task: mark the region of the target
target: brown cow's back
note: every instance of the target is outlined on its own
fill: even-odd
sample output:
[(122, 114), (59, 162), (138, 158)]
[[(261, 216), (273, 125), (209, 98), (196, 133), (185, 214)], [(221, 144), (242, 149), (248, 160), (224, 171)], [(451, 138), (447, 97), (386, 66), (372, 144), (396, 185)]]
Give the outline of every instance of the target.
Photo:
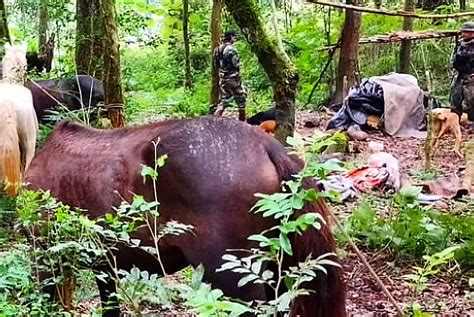
[[(49, 189), (53, 196), (68, 204), (85, 209), (94, 217), (111, 211), (112, 207), (120, 204), (122, 197), (130, 202), (133, 193), (145, 196), (147, 200), (153, 200), (153, 188), (149, 180), (145, 185), (140, 174), (143, 165), (154, 166), (154, 148), (151, 142), (159, 139), (158, 155), (167, 154), (168, 158), (164, 167), (159, 171), (158, 188), (158, 199), (160, 203), (160, 222), (173, 220), (196, 227), (192, 234), (172, 236), (160, 240), (160, 251), (167, 273), (171, 273), (189, 264), (196, 266), (202, 263), (206, 270), (205, 279), (224, 291), (226, 295), (247, 300), (265, 299), (265, 290), (262, 285), (249, 284), (243, 287), (237, 287), (239, 276), (230, 272), (214, 273), (222, 263), (222, 255), (229, 249), (246, 249), (254, 247), (246, 238), (277, 224), (272, 220), (248, 212), (257, 200), (255, 193), (273, 193), (280, 190), (280, 180), (288, 179), (301, 168), (301, 163), (288, 156), (284, 147), (271, 137), (260, 132), (245, 123), (230, 119), (210, 117), (184, 120), (173, 120), (117, 130), (100, 131), (87, 128), (71, 122), (60, 123), (44, 144), (32, 163), (26, 177), (32, 189)], [(326, 312), (319, 316), (343, 316), (344, 306), (344, 295), (339, 269), (330, 269), (328, 275), (319, 285), (328, 295), (314, 294), (320, 297), (320, 301), (309, 299), (304, 305), (305, 316), (315, 316), (316, 308)], [(329, 227), (320, 232), (309, 234), (300, 239), (299, 261), (305, 259), (310, 251), (314, 255), (335, 251)], [(159, 267), (153, 257), (136, 248), (121, 248), (116, 254), (119, 267), (128, 270), (134, 265), (151, 272), (160, 272)], [(148, 232), (145, 228), (134, 236), (144, 244), (153, 245)], [(324, 205), (315, 205), (319, 212), (325, 216)]]

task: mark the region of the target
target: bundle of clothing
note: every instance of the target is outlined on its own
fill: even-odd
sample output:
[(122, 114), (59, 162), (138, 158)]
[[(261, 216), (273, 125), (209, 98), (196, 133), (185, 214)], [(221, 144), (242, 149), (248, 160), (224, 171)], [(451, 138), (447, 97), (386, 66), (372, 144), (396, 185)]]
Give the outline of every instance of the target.
[(400, 187), (400, 177), (398, 160), (391, 154), (384, 152), (379, 152), (371, 155), (368, 160), (367, 165), (353, 169), (341, 174), (330, 175), (326, 179), (320, 180), (325, 192), (334, 191), (338, 192), (342, 201), (357, 197), (363, 192), (367, 192), (373, 190), (377, 190), (384, 191), (392, 189), (398, 190)]

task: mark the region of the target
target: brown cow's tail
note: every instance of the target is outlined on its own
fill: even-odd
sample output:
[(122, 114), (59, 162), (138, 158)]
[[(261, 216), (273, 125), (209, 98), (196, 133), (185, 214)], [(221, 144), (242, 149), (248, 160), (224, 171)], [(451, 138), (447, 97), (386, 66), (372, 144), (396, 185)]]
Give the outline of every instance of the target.
[(20, 154), (19, 139), (17, 131), (16, 122), (8, 117), (6, 118), (0, 118), (0, 121), (4, 121), (0, 125), (0, 184), (3, 189), (4, 181), (9, 185), (6, 189), (6, 193), (11, 196), (16, 196), (21, 179), (20, 162), (21, 158)]
[[(302, 287), (312, 291), (310, 295), (302, 296), (296, 300), (292, 308), (291, 316), (312, 317), (339, 317), (346, 316), (345, 303), (345, 289), (343, 281), (343, 273), (341, 268), (333, 266), (324, 266), (327, 270), (327, 275), (323, 272), (318, 271), (315, 279)], [(326, 204), (322, 199), (309, 204), (308, 202), (299, 214), (304, 213), (316, 212), (322, 215), (326, 221), (326, 225), (322, 225), (321, 229), (317, 230), (313, 228), (306, 230), (303, 235), (294, 235), (292, 239), (293, 251), (294, 255), (289, 264), (293, 266), (299, 262), (303, 262), (311, 254), (312, 258), (316, 258), (320, 255), (331, 252), (335, 254), (336, 248), (329, 224), (329, 217)], [(287, 155), (277, 143), (269, 142), (266, 146), (268, 155), (274, 164), (281, 181), (286, 181), (292, 179), (294, 175), (298, 173), (302, 166), (302, 162)], [(317, 188), (316, 182), (307, 178), (303, 183), (303, 188)], [(337, 261), (335, 257), (328, 258)]]

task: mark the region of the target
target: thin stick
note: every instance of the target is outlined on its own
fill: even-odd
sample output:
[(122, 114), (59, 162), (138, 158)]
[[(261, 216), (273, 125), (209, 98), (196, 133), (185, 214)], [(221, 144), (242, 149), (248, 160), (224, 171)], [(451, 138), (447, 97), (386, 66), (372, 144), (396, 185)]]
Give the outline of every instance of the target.
[[(321, 73), (320, 74), (318, 79), (312, 89), (309, 96), (307, 101), (304, 107), (308, 105), (311, 101), (313, 95), (316, 89), (319, 85), (332, 60), (336, 50), (334, 47), (329, 53), (329, 55), (326, 63)], [(338, 44), (338, 46), (341, 40), (339, 39)]]
[(347, 240), (351, 247), (368, 270), (370, 274), (374, 278), (376, 282), (381, 288), (397, 311), (399, 316), (404, 316), (403, 312), (389, 291), (377, 275), (371, 266), (365, 258), (358, 248), (354, 243), (351, 238), (345, 230), (336, 216), (329, 207), (328, 209), (329, 213), (332, 218)]
[(386, 10), (363, 7), (341, 3), (321, 0), (306, 0), (309, 2), (325, 6), (330, 6), (338, 8), (346, 9), (350, 9), (355, 11), (385, 15), (391, 16), (410, 17), (422, 19), (444, 19), (462, 17), (470, 16), (474, 16), (474, 12), (464, 12), (448, 14), (418, 14), (411, 12), (401, 11), (390, 11)]

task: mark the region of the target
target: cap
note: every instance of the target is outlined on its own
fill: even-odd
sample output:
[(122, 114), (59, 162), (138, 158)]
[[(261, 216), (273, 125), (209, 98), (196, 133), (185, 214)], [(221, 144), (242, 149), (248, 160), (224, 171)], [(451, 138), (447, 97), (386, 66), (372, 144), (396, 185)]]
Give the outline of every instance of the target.
[(474, 22), (467, 22), (462, 25), (461, 30), (463, 32), (474, 32)]

